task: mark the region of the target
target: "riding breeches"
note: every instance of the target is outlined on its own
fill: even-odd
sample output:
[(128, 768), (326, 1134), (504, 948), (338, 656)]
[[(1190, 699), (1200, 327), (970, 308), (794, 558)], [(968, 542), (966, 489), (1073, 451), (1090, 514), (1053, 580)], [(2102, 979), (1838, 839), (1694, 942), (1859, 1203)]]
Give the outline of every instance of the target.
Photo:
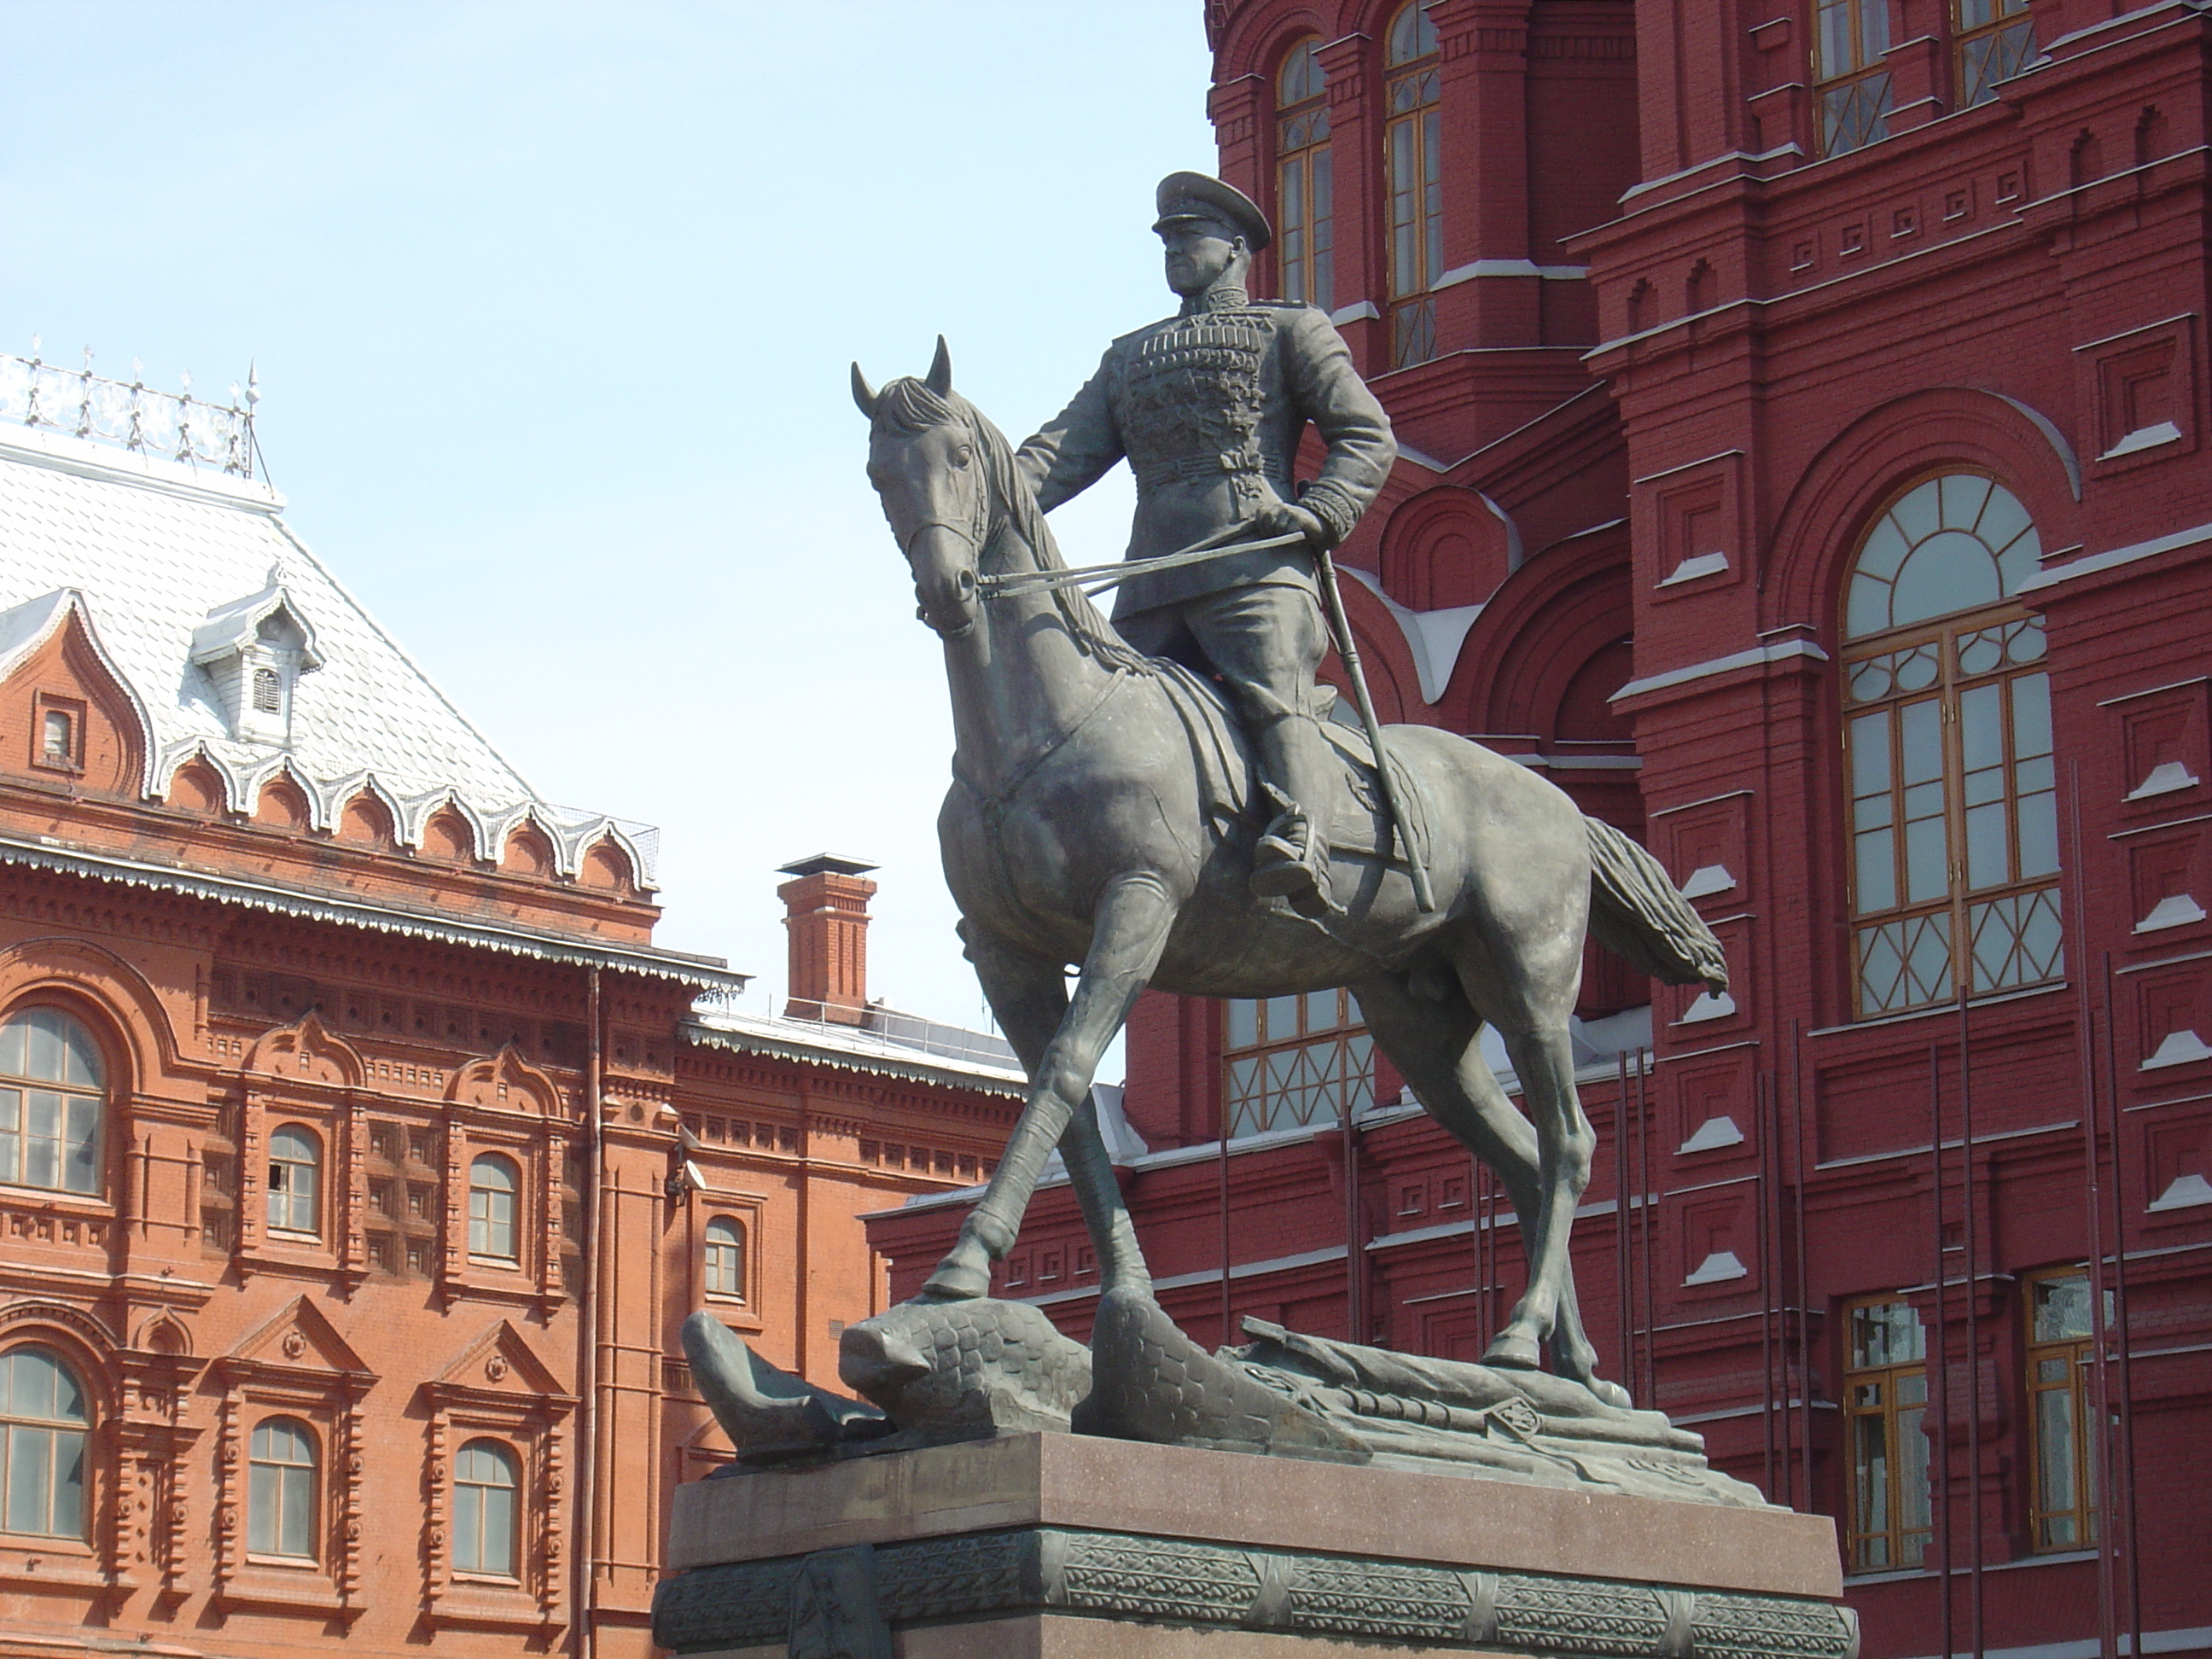
[(1316, 674), (1329, 643), (1318, 601), (1310, 588), (1294, 584), (1261, 584), (1232, 587), (1176, 605), (1155, 607), (1116, 619), (1115, 627), (1127, 643), (1143, 654), (1170, 658), (1200, 672), (1218, 674), (1255, 743), (1262, 780), (1308, 815), (1325, 811), (1332, 798), (1330, 756), (1316, 721), (1328, 700), (1316, 688)]

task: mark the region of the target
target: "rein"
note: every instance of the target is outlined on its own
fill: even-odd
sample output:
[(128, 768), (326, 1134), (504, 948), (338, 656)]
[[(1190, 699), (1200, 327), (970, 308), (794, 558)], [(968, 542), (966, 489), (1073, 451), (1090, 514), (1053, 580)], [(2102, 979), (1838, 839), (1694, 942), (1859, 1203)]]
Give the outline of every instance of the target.
[(986, 599), (996, 599), (1083, 584), (1086, 595), (1093, 595), (1152, 573), (1237, 556), (1304, 544), (1307, 537), (1298, 531), (1258, 540), (1221, 543), (1243, 526), (1239, 524), (1174, 553), (1096, 566), (1054, 570), (1021, 571), (978, 576), (978, 584)]

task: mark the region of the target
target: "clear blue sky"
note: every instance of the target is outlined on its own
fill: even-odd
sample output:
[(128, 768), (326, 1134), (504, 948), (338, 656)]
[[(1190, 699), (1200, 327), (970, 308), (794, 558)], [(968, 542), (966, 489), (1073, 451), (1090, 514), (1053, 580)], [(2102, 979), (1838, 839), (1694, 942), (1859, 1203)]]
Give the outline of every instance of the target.
[[(975, 1024), (982, 1005), (953, 942), (932, 830), (951, 746), (939, 660), (862, 474), (864, 428), (848, 397), (847, 363), (858, 356), (875, 380), (921, 370), (939, 331), (952, 343), (957, 383), (1017, 439), (1060, 405), (1110, 337), (1169, 309), (1150, 225), (1152, 185), (1169, 169), (1212, 167), (1200, 0), (658, 3), (8, 0), (0, 9), (9, 129), (0, 165), (0, 349), (70, 361), (89, 344), (97, 371), (217, 392), (258, 362), (263, 451), (293, 526), (548, 798), (661, 824), (665, 945), (719, 953), (780, 992), (784, 954), (774, 866), (823, 848), (880, 861), (873, 988), (900, 1006)], [(1130, 498), (1119, 477), (1055, 516), (1073, 562), (1117, 556)]]

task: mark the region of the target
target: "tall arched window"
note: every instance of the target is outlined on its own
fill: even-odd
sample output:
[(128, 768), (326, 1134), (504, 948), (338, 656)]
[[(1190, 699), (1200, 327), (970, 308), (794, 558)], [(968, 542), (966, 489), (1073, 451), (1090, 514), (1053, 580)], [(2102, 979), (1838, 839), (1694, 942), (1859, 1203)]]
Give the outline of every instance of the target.
[(703, 1263), (706, 1294), (742, 1299), (744, 1294), (745, 1244), (743, 1225), (729, 1217), (717, 1217), (708, 1222), (705, 1230)]
[(518, 1261), (518, 1215), (519, 1170), (512, 1160), (495, 1153), (477, 1157), (471, 1165), (469, 1202), (469, 1251), (473, 1258), (510, 1263)]
[(1389, 243), (1389, 264), (1394, 368), (1420, 362), (1436, 354), (1435, 313), (1431, 289), (1443, 270), (1439, 43), (1426, 0), (1409, 0), (1390, 23), (1387, 39), (1385, 155)]
[(270, 1141), (267, 1199), (267, 1223), (273, 1231), (310, 1236), (319, 1235), (319, 1143), (313, 1133), (300, 1125), (285, 1125), (272, 1133)]
[(10, 1534), (56, 1537), (83, 1537), (87, 1506), (86, 1444), (89, 1422), (83, 1392), (76, 1376), (57, 1354), (40, 1346), (23, 1346), (0, 1356), (0, 1529)]
[(315, 1443), (308, 1426), (295, 1419), (279, 1417), (266, 1419), (254, 1428), (249, 1443), (248, 1549), (252, 1554), (314, 1559), (318, 1474)]
[(510, 1449), (497, 1441), (478, 1438), (461, 1446), (454, 1465), (453, 1565), (457, 1571), (514, 1577), (519, 1577), (517, 1555), (519, 1477), (516, 1459)]
[(1989, 477), (1960, 472), (1927, 480), (1904, 492), (1877, 520), (1854, 559), (1845, 595), (1844, 690), (1852, 843), (1851, 892), (1858, 1013), (1866, 1017), (1946, 1001), (1965, 988), (1970, 996), (2045, 982), (2063, 975), (2053, 744), (2043, 629), (2013, 596), (2038, 566), (2040, 541), (2023, 505)]
[(1326, 95), (1327, 75), (1316, 56), (1317, 41), (1309, 38), (1293, 47), (1285, 59), (1278, 77), (1278, 202), (1276, 244), (1280, 271), (1280, 298), (1333, 309), (1332, 168)]
[(101, 1188), (100, 1160), (104, 1080), (100, 1057), (88, 1031), (71, 1016), (52, 1006), (20, 1009), (0, 1023), (0, 1182), (94, 1194)]

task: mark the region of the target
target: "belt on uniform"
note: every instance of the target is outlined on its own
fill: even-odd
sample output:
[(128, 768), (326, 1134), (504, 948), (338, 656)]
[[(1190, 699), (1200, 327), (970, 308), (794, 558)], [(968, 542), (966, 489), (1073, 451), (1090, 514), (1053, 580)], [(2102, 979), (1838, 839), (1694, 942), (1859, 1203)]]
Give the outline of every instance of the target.
[(1288, 476), (1275, 474), (1243, 457), (1206, 454), (1153, 460), (1132, 467), (1140, 490), (1180, 483), (1238, 477), (1265, 478), (1281, 499), (1291, 500), (1291, 491)]

